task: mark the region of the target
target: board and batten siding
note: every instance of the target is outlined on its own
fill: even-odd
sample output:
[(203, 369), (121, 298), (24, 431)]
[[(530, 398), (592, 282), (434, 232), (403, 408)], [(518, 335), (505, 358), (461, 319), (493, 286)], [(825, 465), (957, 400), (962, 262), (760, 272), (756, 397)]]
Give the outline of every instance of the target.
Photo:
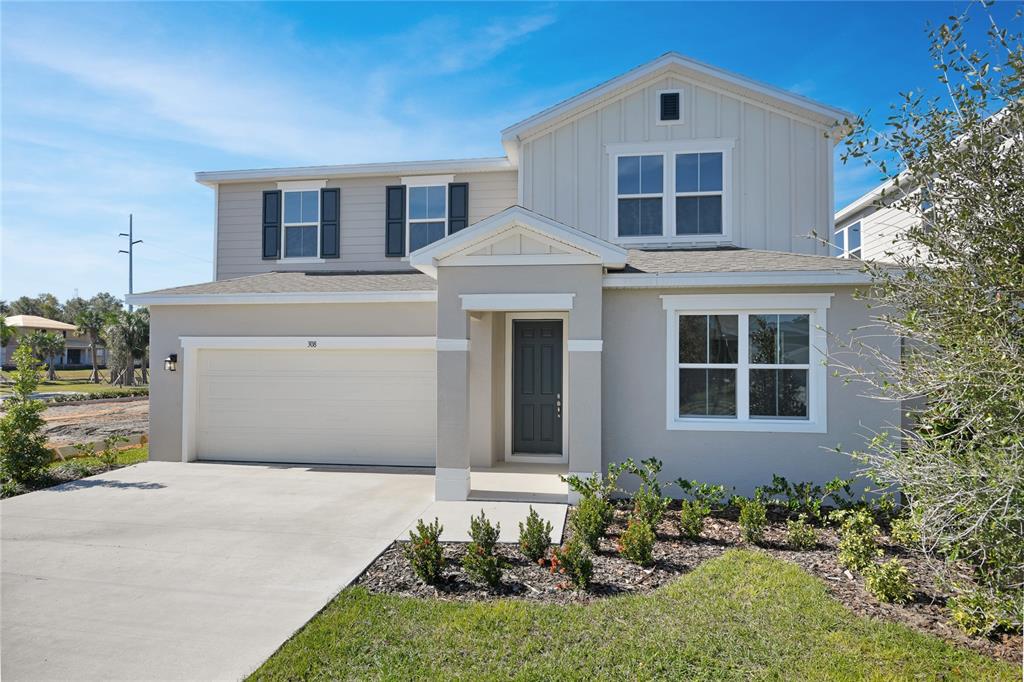
[[(675, 77), (663, 77), (641, 85), (623, 95), (523, 141), (520, 167), (524, 207), (611, 241), (609, 213), (611, 195), (609, 158), (604, 145), (619, 143), (732, 138), (735, 142), (732, 160), (732, 239), (729, 243), (749, 248), (827, 255), (828, 246), (806, 236), (815, 230), (822, 241), (828, 237), (832, 222), (832, 143), (824, 126), (747, 99)], [(682, 122), (671, 125), (657, 124), (658, 90), (679, 89), (683, 91)], [(665, 239), (652, 238), (650, 246), (665, 245)]]
[[(403, 258), (389, 258), (384, 255), (385, 209), (385, 187), (402, 183), (399, 177), (327, 178), (327, 187), (341, 187), (341, 257), (320, 263), (301, 263), (289, 264), (285, 261), (263, 260), (261, 256), (262, 191), (278, 189), (275, 182), (221, 184), (218, 191), (217, 276), (219, 280), (266, 272), (294, 270), (309, 271), (403, 271), (411, 268)], [(517, 180), (515, 171), (455, 174), (454, 182), (469, 182), (469, 219), (471, 224), (516, 204)]]

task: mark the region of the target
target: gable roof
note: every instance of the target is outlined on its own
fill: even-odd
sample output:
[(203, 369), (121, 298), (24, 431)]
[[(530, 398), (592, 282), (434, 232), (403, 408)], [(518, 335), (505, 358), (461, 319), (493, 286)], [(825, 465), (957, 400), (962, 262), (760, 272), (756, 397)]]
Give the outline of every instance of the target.
[(518, 228), (536, 234), (543, 239), (553, 241), (571, 250), (591, 255), (595, 262), (610, 268), (621, 268), (625, 265), (627, 253), (625, 249), (582, 231), (518, 205), (514, 205), (467, 228), (411, 253), (409, 259), (410, 265), (427, 274), (435, 276), (438, 261), (461, 252), (465, 252), (478, 245), (482, 245), (501, 233)]
[(47, 329), (65, 331), (73, 331), (77, 329), (75, 325), (34, 315), (15, 315), (6, 317), (5, 323), (8, 327), (38, 329)]
[(846, 110), (828, 105), (789, 91), (684, 56), (676, 52), (668, 52), (657, 58), (508, 127), (502, 131), (502, 141), (511, 158), (515, 158), (514, 153), (515, 143), (540, 131), (552, 127), (562, 120), (599, 104), (644, 81), (674, 73), (688, 79), (709, 82), (720, 88), (775, 106), (826, 125), (854, 119), (856, 115)]

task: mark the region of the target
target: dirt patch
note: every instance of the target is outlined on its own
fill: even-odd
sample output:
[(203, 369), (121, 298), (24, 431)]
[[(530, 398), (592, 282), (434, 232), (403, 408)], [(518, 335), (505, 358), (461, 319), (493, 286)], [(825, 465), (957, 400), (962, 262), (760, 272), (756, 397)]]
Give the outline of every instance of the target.
[[(515, 545), (499, 545), (495, 551), (508, 562), (501, 587), (492, 590), (469, 581), (460, 565), (467, 543), (444, 543), (446, 567), (443, 580), (436, 586), (425, 585), (413, 574), (400, 543), (394, 543), (371, 564), (355, 582), (371, 592), (444, 600), (483, 601), (508, 598), (555, 603), (587, 603), (613, 595), (649, 593), (731, 548), (742, 546), (794, 563), (823, 581), (830, 594), (856, 614), (901, 623), (1003, 660), (1017, 661), (1024, 643), (1020, 635), (991, 639), (968, 636), (948, 623), (944, 600), (949, 596), (925, 577), (931, 575), (922, 556), (890, 543), (884, 537), (882, 544), (886, 559), (898, 555), (917, 582), (914, 602), (904, 605), (880, 603), (865, 590), (862, 578), (843, 569), (837, 562), (837, 535), (832, 528), (818, 528), (819, 547), (809, 551), (792, 551), (785, 546), (786, 526), (780, 519), (769, 524), (762, 547), (743, 544), (734, 514), (725, 513), (706, 520), (700, 540), (692, 541), (680, 537), (672, 513), (658, 526), (653, 566), (645, 569), (618, 556), (615, 541), (625, 528), (627, 511), (619, 509), (593, 560), (594, 566), (592, 585), (587, 592), (561, 588), (565, 577), (526, 560)], [(566, 523), (566, 537), (571, 533)]]
[(44, 430), (51, 448), (98, 440), (112, 434), (131, 435), (148, 433), (149, 424), (149, 401), (144, 399), (130, 402), (94, 402), (71, 405), (57, 405), (47, 408), (43, 414), (46, 425)]

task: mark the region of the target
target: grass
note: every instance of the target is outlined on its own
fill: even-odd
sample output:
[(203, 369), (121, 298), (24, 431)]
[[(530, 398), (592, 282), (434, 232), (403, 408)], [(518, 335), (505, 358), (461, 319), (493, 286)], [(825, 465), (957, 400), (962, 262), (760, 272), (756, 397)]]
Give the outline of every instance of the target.
[[(131, 387), (114, 386), (105, 382), (109, 375), (106, 371), (101, 369), (101, 383), (90, 383), (91, 369), (81, 369), (79, 370), (56, 370), (57, 380), (53, 381), (40, 380), (38, 392), (77, 392), (84, 393), (111, 392), (120, 393), (140, 386)], [(0, 394), (4, 395), (9, 394), (11, 389), (3, 385), (0, 389)], [(45, 369), (42, 374), (45, 376)]]
[[(148, 445), (142, 445), (120, 450), (117, 454), (117, 466), (125, 466), (140, 463), (148, 460)], [(83, 466), (98, 469), (104, 467), (103, 462), (97, 457), (89, 456), (91, 457), (74, 457), (73, 460)], [(56, 459), (48, 465), (48, 469), (54, 469), (66, 464), (69, 460), (64, 460)]]
[(732, 550), (650, 595), (611, 598), (588, 605), (561, 606), (507, 600), (488, 603), (441, 602), (372, 594), (359, 587), (345, 589), (252, 675), (250, 680), (337, 679), (537, 679), (865, 679), (1020, 679), (1013, 667), (896, 624), (873, 621), (856, 616), (828, 596), (823, 584), (796, 566), (754, 551)]

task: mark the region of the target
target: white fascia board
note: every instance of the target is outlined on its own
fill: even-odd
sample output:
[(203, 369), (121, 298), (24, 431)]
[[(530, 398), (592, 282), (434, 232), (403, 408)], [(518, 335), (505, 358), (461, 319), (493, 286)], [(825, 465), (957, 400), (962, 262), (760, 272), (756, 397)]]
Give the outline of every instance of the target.
[(281, 350), (345, 350), (436, 350), (436, 337), (420, 336), (396, 336), (374, 337), (340, 336), (276, 336), (262, 337), (258, 336), (244, 337), (212, 336), (181, 336), (179, 341), (183, 349), (246, 349)]
[(852, 112), (830, 106), (779, 88), (683, 56), (672, 51), (664, 55), (530, 117), (503, 130), (502, 142), (521, 140), (588, 106), (592, 106), (615, 95), (633, 84), (664, 72), (679, 71), (682, 75), (717, 82), (800, 111), (826, 125), (857, 118)]
[(567, 311), (573, 308), (574, 293), (529, 294), (523, 293), (495, 294), (466, 294), (460, 295), (462, 311), (497, 311), (530, 312)]
[(654, 288), (748, 286), (799, 286), (822, 285), (857, 285), (870, 283), (870, 276), (866, 273), (858, 271), (770, 271), (741, 273), (729, 272), (681, 273), (629, 273), (607, 274), (603, 277), (603, 287), (611, 289), (630, 288)]
[(380, 292), (296, 292), (278, 293), (210, 294), (177, 295), (171, 294), (136, 294), (126, 297), (128, 304), (144, 306), (173, 305), (277, 304), (338, 303), (399, 303), (436, 302), (437, 296), (436, 291), (382, 291)]
[(281, 181), (345, 177), (398, 176), (420, 174), (449, 174), (514, 170), (518, 166), (506, 157), (489, 157), (485, 158), (334, 165), (299, 167), (195, 172), (195, 181), (201, 184), (211, 186), (224, 182)]

